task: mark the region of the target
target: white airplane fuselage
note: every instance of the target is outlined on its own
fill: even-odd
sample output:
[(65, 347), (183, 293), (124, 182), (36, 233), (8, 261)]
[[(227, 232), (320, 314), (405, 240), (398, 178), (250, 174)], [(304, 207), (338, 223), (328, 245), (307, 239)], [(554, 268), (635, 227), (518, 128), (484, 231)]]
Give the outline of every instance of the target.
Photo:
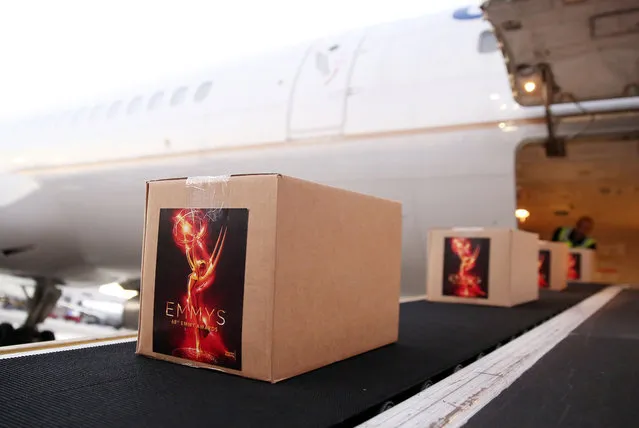
[[(72, 282), (102, 283), (139, 277), (146, 180), (158, 178), (260, 172), (276, 172), (403, 202), (403, 291), (404, 296), (425, 293), (426, 230), (433, 227), (476, 226), (516, 227), (515, 150), (526, 140), (546, 137), (543, 109), (519, 107), (514, 101), (500, 50), (481, 53), (478, 47), (487, 41), (490, 25), (482, 20), (453, 20), (452, 11), (349, 32), (236, 65), (103, 100), (68, 113), (28, 121), (0, 129), (0, 249), (19, 249), (0, 256), (0, 269), (19, 274), (63, 279)], [(212, 81), (208, 95), (201, 101), (194, 101), (199, 86)], [(149, 101), (162, 90), (164, 96), (155, 108), (149, 108)], [(119, 100), (119, 109), (109, 117), (109, 110)], [(579, 111), (576, 107), (562, 106), (563, 112)], [(183, 102), (178, 89), (187, 87)]]

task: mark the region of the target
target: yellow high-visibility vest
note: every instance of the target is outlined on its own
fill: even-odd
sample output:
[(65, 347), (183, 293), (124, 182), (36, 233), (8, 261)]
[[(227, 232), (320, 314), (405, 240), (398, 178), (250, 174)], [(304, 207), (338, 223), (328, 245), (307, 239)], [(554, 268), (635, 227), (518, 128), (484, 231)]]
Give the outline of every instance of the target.
[(580, 245), (576, 246), (570, 241), (569, 237), (572, 231), (572, 228), (562, 227), (559, 234), (558, 238), (560, 242), (564, 242), (568, 244), (569, 247), (581, 247), (585, 248), (589, 247), (595, 243), (595, 239), (591, 238), (586, 238)]

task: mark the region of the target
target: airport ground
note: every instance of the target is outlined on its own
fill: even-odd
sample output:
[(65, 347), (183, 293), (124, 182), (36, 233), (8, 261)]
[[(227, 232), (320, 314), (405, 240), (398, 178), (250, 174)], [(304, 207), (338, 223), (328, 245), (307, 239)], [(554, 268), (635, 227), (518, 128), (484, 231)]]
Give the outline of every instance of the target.
[[(39, 326), (40, 330), (48, 330), (54, 333), (56, 340), (60, 340), (79, 339), (91, 337), (108, 336), (116, 334), (133, 334), (136, 330), (122, 329), (117, 329), (113, 327), (96, 324), (91, 324), (68, 320), (48, 318)], [(0, 322), (12, 324), (14, 328), (18, 328), (27, 316), (27, 312), (19, 309), (0, 309)]]
[[(99, 286), (77, 289), (66, 287), (61, 287), (63, 294), (47, 318), (38, 327), (39, 331), (49, 331), (53, 333), (56, 340), (67, 340), (118, 335), (125, 335), (135, 333), (135, 329), (127, 328), (123, 324), (123, 318), (125, 301), (100, 293)], [(26, 306), (28, 297), (33, 291), (32, 281), (22, 278), (18, 278), (6, 275), (0, 275), (0, 323), (9, 323), (15, 328), (19, 328), (25, 320), (27, 316)]]
[[(274, 385), (208, 370), (199, 370), (135, 355), (135, 336), (92, 343), (80, 340), (67, 342), (64, 348), (36, 349), (1, 355), (0, 376), (5, 386), (4, 418), (12, 426), (27, 426), (46, 417), (53, 425), (73, 419), (83, 426), (147, 425), (168, 426), (179, 423), (194, 423), (207, 419), (234, 426), (360, 426), (364, 427), (471, 426), (537, 427), (542, 426), (632, 426), (639, 416), (632, 401), (637, 392), (633, 364), (639, 356), (639, 341), (633, 327), (639, 320), (639, 293), (636, 286), (573, 283), (564, 291), (541, 290), (539, 301), (512, 308), (486, 307), (418, 301), (401, 303), (400, 340), (394, 345), (377, 349)], [(41, 385), (47, 393), (29, 387), (40, 376), (54, 381)], [(113, 412), (98, 412), (106, 400)]]

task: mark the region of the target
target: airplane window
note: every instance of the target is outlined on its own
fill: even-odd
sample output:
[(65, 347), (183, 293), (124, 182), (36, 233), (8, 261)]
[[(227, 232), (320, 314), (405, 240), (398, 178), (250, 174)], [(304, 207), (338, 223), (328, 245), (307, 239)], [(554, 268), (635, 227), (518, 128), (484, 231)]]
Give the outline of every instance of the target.
[(322, 52), (316, 52), (316, 56), (315, 60), (316, 64), (316, 68), (322, 75), (327, 76), (330, 72), (329, 66), (328, 59), (327, 55)]
[(211, 81), (207, 81), (207, 82), (202, 83), (196, 91), (194, 95), (194, 101), (196, 102), (200, 102), (204, 100), (208, 95), (210, 91), (212, 86), (212, 82)]
[(171, 106), (176, 106), (180, 104), (184, 101), (186, 97), (187, 87), (179, 87), (173, 94), (170, 101)]
[(142, 96), (138, 96), (133, 99), (129, 104), (127, 110), (127, 114), (132, 114), (136, 112), (140, 107), (142, 103)]
[(112, 118), (117, 114), (120, 107), (122, 103), (121, 101), (116, 101), (116, 102), (112, 104), (107, 113), (107, 117), (110, 118)]
[(164, 94), (161, 90), (160, 92), (155, 93), (149, 100), (147, 107), (148, 110), (153, 110), (157, 108), (161, 102)]
[(89, 117), (92, 120), (98, 117), (102, 112), (104, 108), (104, 106), (102, 105), (98, 105), (93, 108)]
[(490, 53), (498, 51), (499, 47), (498, 42), (492, 30), (484, 30), (480, 35), (478, 45), (478, 51), (481, 53)]

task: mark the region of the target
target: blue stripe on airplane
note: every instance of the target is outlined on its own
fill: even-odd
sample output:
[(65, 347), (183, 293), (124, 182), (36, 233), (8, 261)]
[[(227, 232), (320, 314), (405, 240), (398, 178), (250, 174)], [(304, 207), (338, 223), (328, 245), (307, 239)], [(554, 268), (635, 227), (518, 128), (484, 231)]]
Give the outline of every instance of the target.
[(475, 13), (471, 12), (471, 7), (464, 7), (454, 11), (453, 16), (454, 19), (459, 20), (471, 20), (478, 19), (484, 16), (480, 9), (479, 12)]

